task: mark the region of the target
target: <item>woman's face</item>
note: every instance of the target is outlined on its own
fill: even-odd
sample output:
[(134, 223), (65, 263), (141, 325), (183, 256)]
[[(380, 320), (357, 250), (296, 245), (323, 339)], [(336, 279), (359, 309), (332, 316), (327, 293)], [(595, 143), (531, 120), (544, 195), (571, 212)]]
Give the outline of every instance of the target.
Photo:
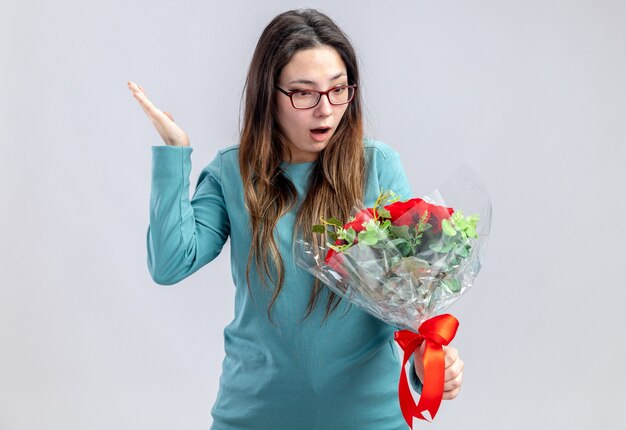
[[(320, 151), (324, 149), (337, 128), (349, 104), (337, 105), (331, 105), (327, 96), (323, 95), (317, 105), (313, 108), (300, 110), (293, 107), (288, 96), (276, 90), (277, 104), (278, 108), (277, 119), (280, 127), (288, 142), (291, 152), (291, 163), (297, 163), (317, 160)], [(345, 64), (335, 49), (327, 45), (323, 45), (318, 47), (300, 50), (295, 53), (290, 61), (282, 70), (278, 80), (278, 87), (288, 92), (295, 90), (310, 90), (325, 91), (337, 85), (348, 85), (348, 78)], [(312, 130), (327, 128), (326, 132), (320, 133)]]

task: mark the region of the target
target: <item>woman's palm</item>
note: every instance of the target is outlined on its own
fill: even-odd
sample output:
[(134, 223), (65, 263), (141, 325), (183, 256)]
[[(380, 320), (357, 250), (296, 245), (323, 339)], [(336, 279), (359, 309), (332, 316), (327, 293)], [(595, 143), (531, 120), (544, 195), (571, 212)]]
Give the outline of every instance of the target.
[(129, 80), (128, 87), (132, 92), (132, 94), (138, 102), (153, 124), (162, 138), (166, 145), (175, 146), (190, 146), (189, 136), (174, 122), (173, 116), (168, 112), (161, 111), (147, 97), (142, 87)]

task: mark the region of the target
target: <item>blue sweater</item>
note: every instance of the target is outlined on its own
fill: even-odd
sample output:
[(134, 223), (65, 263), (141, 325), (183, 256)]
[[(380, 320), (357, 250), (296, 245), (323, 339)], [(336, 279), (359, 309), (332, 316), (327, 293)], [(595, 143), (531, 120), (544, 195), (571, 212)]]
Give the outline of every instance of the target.
[[(251, 265), (251, 293), (247, 288), (245, 272), (251, 243), (248, 213), (245, 208), (242, 182), (238, 164), (238, 146), (233, 146), (219, 151), (214, 160), (202, 170), (192, 200), (189, 196), (192, 147), (153, 146), (152, 151), (152, 184), (150, 204), (150, 223), (147, 234), (148, 268), (155, 282), (162, 285), (172, 285), (191, 275), (216, 257), (230, 235), (232, 277), (235, 285), (235, 315), (224, 331), (225, 355), (217, 400), (212, 410), (214, 430), (334, 430), (399, 430), (407, 427), (401, 415), (398, 399), (399, 358), (393, 342), (393, 327), (342, 301), (326, 322), (322, 324), (328, 290), (324, 289), (312, 314), (303, 320), (314, 278), (295, 263), (292, 252), (292, 238), (296, 208), (279, 219), (275, 235), (285, 266), (285, 283), (272, 310), (273, 325), (268, 319), (267, 312), (271, 291), (261, 285), (258, 274)], [(365, 140), (367, 180), (363, 203), (368, 207), (372, 206), (381, 188), (391, 188), (404, 199), (413, 197), (397, 151), (380, 142)], [(306, 191), (307, 181), (315, 162), (282, 165), (286, 174), (297, 188), (300, 202)], [(413, 387), (419, 390), (421, 385), (411, 369)]]

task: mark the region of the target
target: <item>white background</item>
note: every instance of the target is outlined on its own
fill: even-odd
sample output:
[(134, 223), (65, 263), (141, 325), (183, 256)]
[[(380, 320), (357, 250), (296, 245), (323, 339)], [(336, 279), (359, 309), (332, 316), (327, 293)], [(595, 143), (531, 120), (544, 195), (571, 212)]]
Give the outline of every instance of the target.
[(163, 143), (126, 86), (128, 79), (140, 83), (157, 107), (172, 112), (194, 146), (192, 182), (220, 148), (237, 143), (239, 104), (247, 67), (259, 34), (274, 15), (289, 9), (311, 5), (329, 14), (350, 36), (360, 57), (369, 134), (399, 150), (416, 195), (428, 194), (460, 162), (469, 158), (482, 175), (493, 197), (494, 217), (486, 264), (473, 289), (450, 310), (462, 322), (454, 343), (466, 364), (464, 386), (457, 400), (445, 402), (430, 429), (616, 429), (625, 427), (623, 307), (626, 296), (621, 270), (624, 266), (626, 154), (626, 3), (619, 1), (311, 1), (216, 2), (200, 1), (76, 1), (50, 2), (30, 0), (3, 4), (0, 19), (0, 228), (0, 429), (209, 429), (223, 353), (222, 328), (232, 319), (234, 289), (230, 275), (228, 244), (216, 261), (172, 288), (155, 285), (147, 272), (145, 239), (149, 212), (151, 146)]

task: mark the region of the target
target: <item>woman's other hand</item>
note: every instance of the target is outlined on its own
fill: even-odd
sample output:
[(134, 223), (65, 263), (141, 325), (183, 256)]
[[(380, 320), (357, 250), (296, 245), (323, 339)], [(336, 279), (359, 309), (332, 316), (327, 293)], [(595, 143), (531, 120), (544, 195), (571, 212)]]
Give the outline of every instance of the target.
[(179, 126), (174, 123), (173, 116), (168, 112), (164, 112), (154, 106), (154, 104), (148, 99), (142, 87), (131, 81), (128, 81), (128, 87), (131, 91), (133, 95), (154, 125), (157, 131), (162, 138), (166, 145), (175, 146), (190, 146), (190, 141), (188, 136)]
[[(443, 394), (443, 400), (451, 400), (457, 397), (462, 384), (464, 363), (460, 358), (457, 349), (453, 348), (454, 347), (443, 346), (445, 363), (445, 368)], [(415, 371), (420, 381), (424, 382), (424, 375), (423, 356), (426, 342), (423, 342), (419, 348), (415, 350), (414, 359)]]

